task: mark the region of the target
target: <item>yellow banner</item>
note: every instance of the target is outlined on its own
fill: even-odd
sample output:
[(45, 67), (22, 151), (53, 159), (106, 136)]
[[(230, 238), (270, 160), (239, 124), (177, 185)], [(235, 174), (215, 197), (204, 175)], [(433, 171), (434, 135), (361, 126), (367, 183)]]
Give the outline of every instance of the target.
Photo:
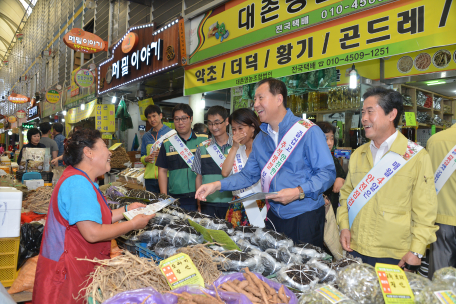
[(95, 108), (95, 121), (96, 129), (100, 131), (101, 132), (109, 132), (107, 133), (115, 132), (115, 105), (96, 105)]
[(375, 9), (358, 13), (345, 18), (328, 22), (317, 26), (268, 41), (230, 54), (219, 59), (214, 59), (186, 67), (185, 74), (185, 95), (222, 89), (255, 82), (268, 77), (276, 78), (304, 72), (349, 64), (445, 45), (456, 44), (456, 17), (456, 5), (452, 5), (449, 9), (445, 6), (445, 1), (423, 0), (403, 0), (381, 6)]
[(66, 122), (70, 124), (73, 124), (78, 122), (84, 119), (95, 116), (94, 109), (97, 101), (96, 99), (85, 105), (85, 109), (81, 111), (80, 107), (74, 108), (69, 109), (66, 116)]
[(452, 45), (448, 46), (428, 49), (422, 51), (409, 53), (392, 57), (385, 60), (385, 78), (394, 78), (398, 77), (418, 75), (437, 72), (442, 72), (456, 69), (456, 45)]
[(138, 101), (139, 110), (140, 114), (140, 117), (142, 121), (146, 121), (147, 119), (148, 118), (144, 116), (144, 112), (148, 105), (154, 105), (153, 99), (151, 98), (147, 98), (149, 99), (146, 99)]
[(233, 0), (226, 3), (213, 11), (208, 12), (202, 19), (198, 28), (197, 41), (191, 41), (197, 46), (190, 56), (190, 64), (207, 59), (216, 55), (232, 51), (298, 30), (306, 28), (330, 20), (371, 8), (378, 5), (383, 5), (393, 0), (332, 0), (298, 1)]

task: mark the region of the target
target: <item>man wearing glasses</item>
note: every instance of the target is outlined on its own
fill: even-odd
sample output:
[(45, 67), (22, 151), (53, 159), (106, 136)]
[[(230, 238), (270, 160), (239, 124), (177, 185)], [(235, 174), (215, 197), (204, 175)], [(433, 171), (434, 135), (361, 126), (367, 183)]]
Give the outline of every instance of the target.
[[(193, 163), (192, 170), (197, 173), (196, 182), (196, 189), (198, 189), (201, 185), (221, 180), (223, 177), (221, 174), (221, 167), (232, 145), (232, 136), (227, 133), (228, 119), (228, 114), (226, 109), (221, 106), (214, 106), (208, 109), (207, 117), (208, 121), (207, 124), (210, 132), (212, 133), (213, 137), (205, 141), (198, 146), (195, 155), (195, 159)], [(229, 206), (229, 203), (232, 199), (232, 194), (228, 191), (223, 192), (216, 192), (208, 196), (205, 202), (200, 202), (199, 210), (203, 213), (220, 219), (224, 219)]]
[(167, 175), (169, 171), (169, 195), (179, 200), (182, 208), (191, 211), (197, 210), (197, 203), (195, 197), (195, 186), (196, 174), (191, 170), (194, 160), (194, 154), (198, 145), (202, 142), (207, 139), (207, 135), (199, 134), (195, 134), (191, 128), (193, 117), (193, 111), (189, 105), (180, 103), (173, 108), (172, 115), (177, 133), (163, 141), (163, 144), (158, 156), (156, 164), (159, 167), (158, 174), (160, 193), (168, 194), (168, 180)]

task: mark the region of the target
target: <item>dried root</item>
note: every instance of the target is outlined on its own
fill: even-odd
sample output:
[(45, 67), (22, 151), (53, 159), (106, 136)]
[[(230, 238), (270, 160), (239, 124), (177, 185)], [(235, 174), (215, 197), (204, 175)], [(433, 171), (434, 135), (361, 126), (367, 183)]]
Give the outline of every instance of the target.
[(49, 206), (51, 197), (53, 190), (53, 188), (49, 187), (38, 187), (35, 191), (31, 192), (23, 202), (25, 208), (29, 209), (31, 211), (38, 213), (47, 213), (48, 211)]

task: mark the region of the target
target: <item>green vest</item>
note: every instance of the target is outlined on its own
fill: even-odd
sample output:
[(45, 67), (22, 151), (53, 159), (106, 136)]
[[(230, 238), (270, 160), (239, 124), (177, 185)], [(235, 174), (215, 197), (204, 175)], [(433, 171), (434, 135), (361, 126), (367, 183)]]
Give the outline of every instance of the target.
[[(169, 175), (168, 183), (169, 187), (169, 194), (171, 195), (193, 193), (197, 190), (195, 190), (196, 175), (178, 153), (176, 149), (172, 145), (168, 138), (162, 143), (162, 148), (165, 148)], [(182, 140), (194, 155), (197, 147), (203, 141), (207, 140), (207, 135), (199, 134), (195, 134), (192, 130), (192, 136), (187, 142), (181, 138)]]
[[(205, 184), (213, 182), (222, 180), (221, 169), (212, 158), (210, 154), (208, 153), (205, 145), (200, 144), (199, 147), (201, 154), (201, 164), (202, 184)], [(215, 203), (227, 203), (231, 201), (233, 196), (231, 191), (225, 191), (221, 192), (217, 190), (216, 192), (206, 197), (206, 202)], [(224, 151), (223, 151), (217, 143), (217, 147), (221, 150), (226, 158), (231, 147), (230, 145), (226, 145)]]

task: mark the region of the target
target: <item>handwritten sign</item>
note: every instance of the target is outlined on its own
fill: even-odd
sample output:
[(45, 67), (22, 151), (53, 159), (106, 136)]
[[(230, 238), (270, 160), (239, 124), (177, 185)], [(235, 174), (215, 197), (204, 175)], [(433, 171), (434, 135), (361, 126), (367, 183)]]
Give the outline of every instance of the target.
[(162, 273), (166, 278), (167, 282), (172, 290), (182, 286), (189, 285), (200, 285), (201, 287), (205, 287), (203, 278), (188, 255), (183, 253), (180, 253), (160, 262), (159, 266)]
[(416, 122), (415, 113), (413, 112), (405, 112), (404, 115), (405, 113), (406, 126), (416, 126)]
[(409, 284), (408, 280), (403, 270), (397, 265), (391, 265), (387, 264), (377, 263), (375, 268), (379, 281), (382, 291), (384, 299), (386, 304), (395, 303), (407, 303), (414, 304), (414, 296)]

